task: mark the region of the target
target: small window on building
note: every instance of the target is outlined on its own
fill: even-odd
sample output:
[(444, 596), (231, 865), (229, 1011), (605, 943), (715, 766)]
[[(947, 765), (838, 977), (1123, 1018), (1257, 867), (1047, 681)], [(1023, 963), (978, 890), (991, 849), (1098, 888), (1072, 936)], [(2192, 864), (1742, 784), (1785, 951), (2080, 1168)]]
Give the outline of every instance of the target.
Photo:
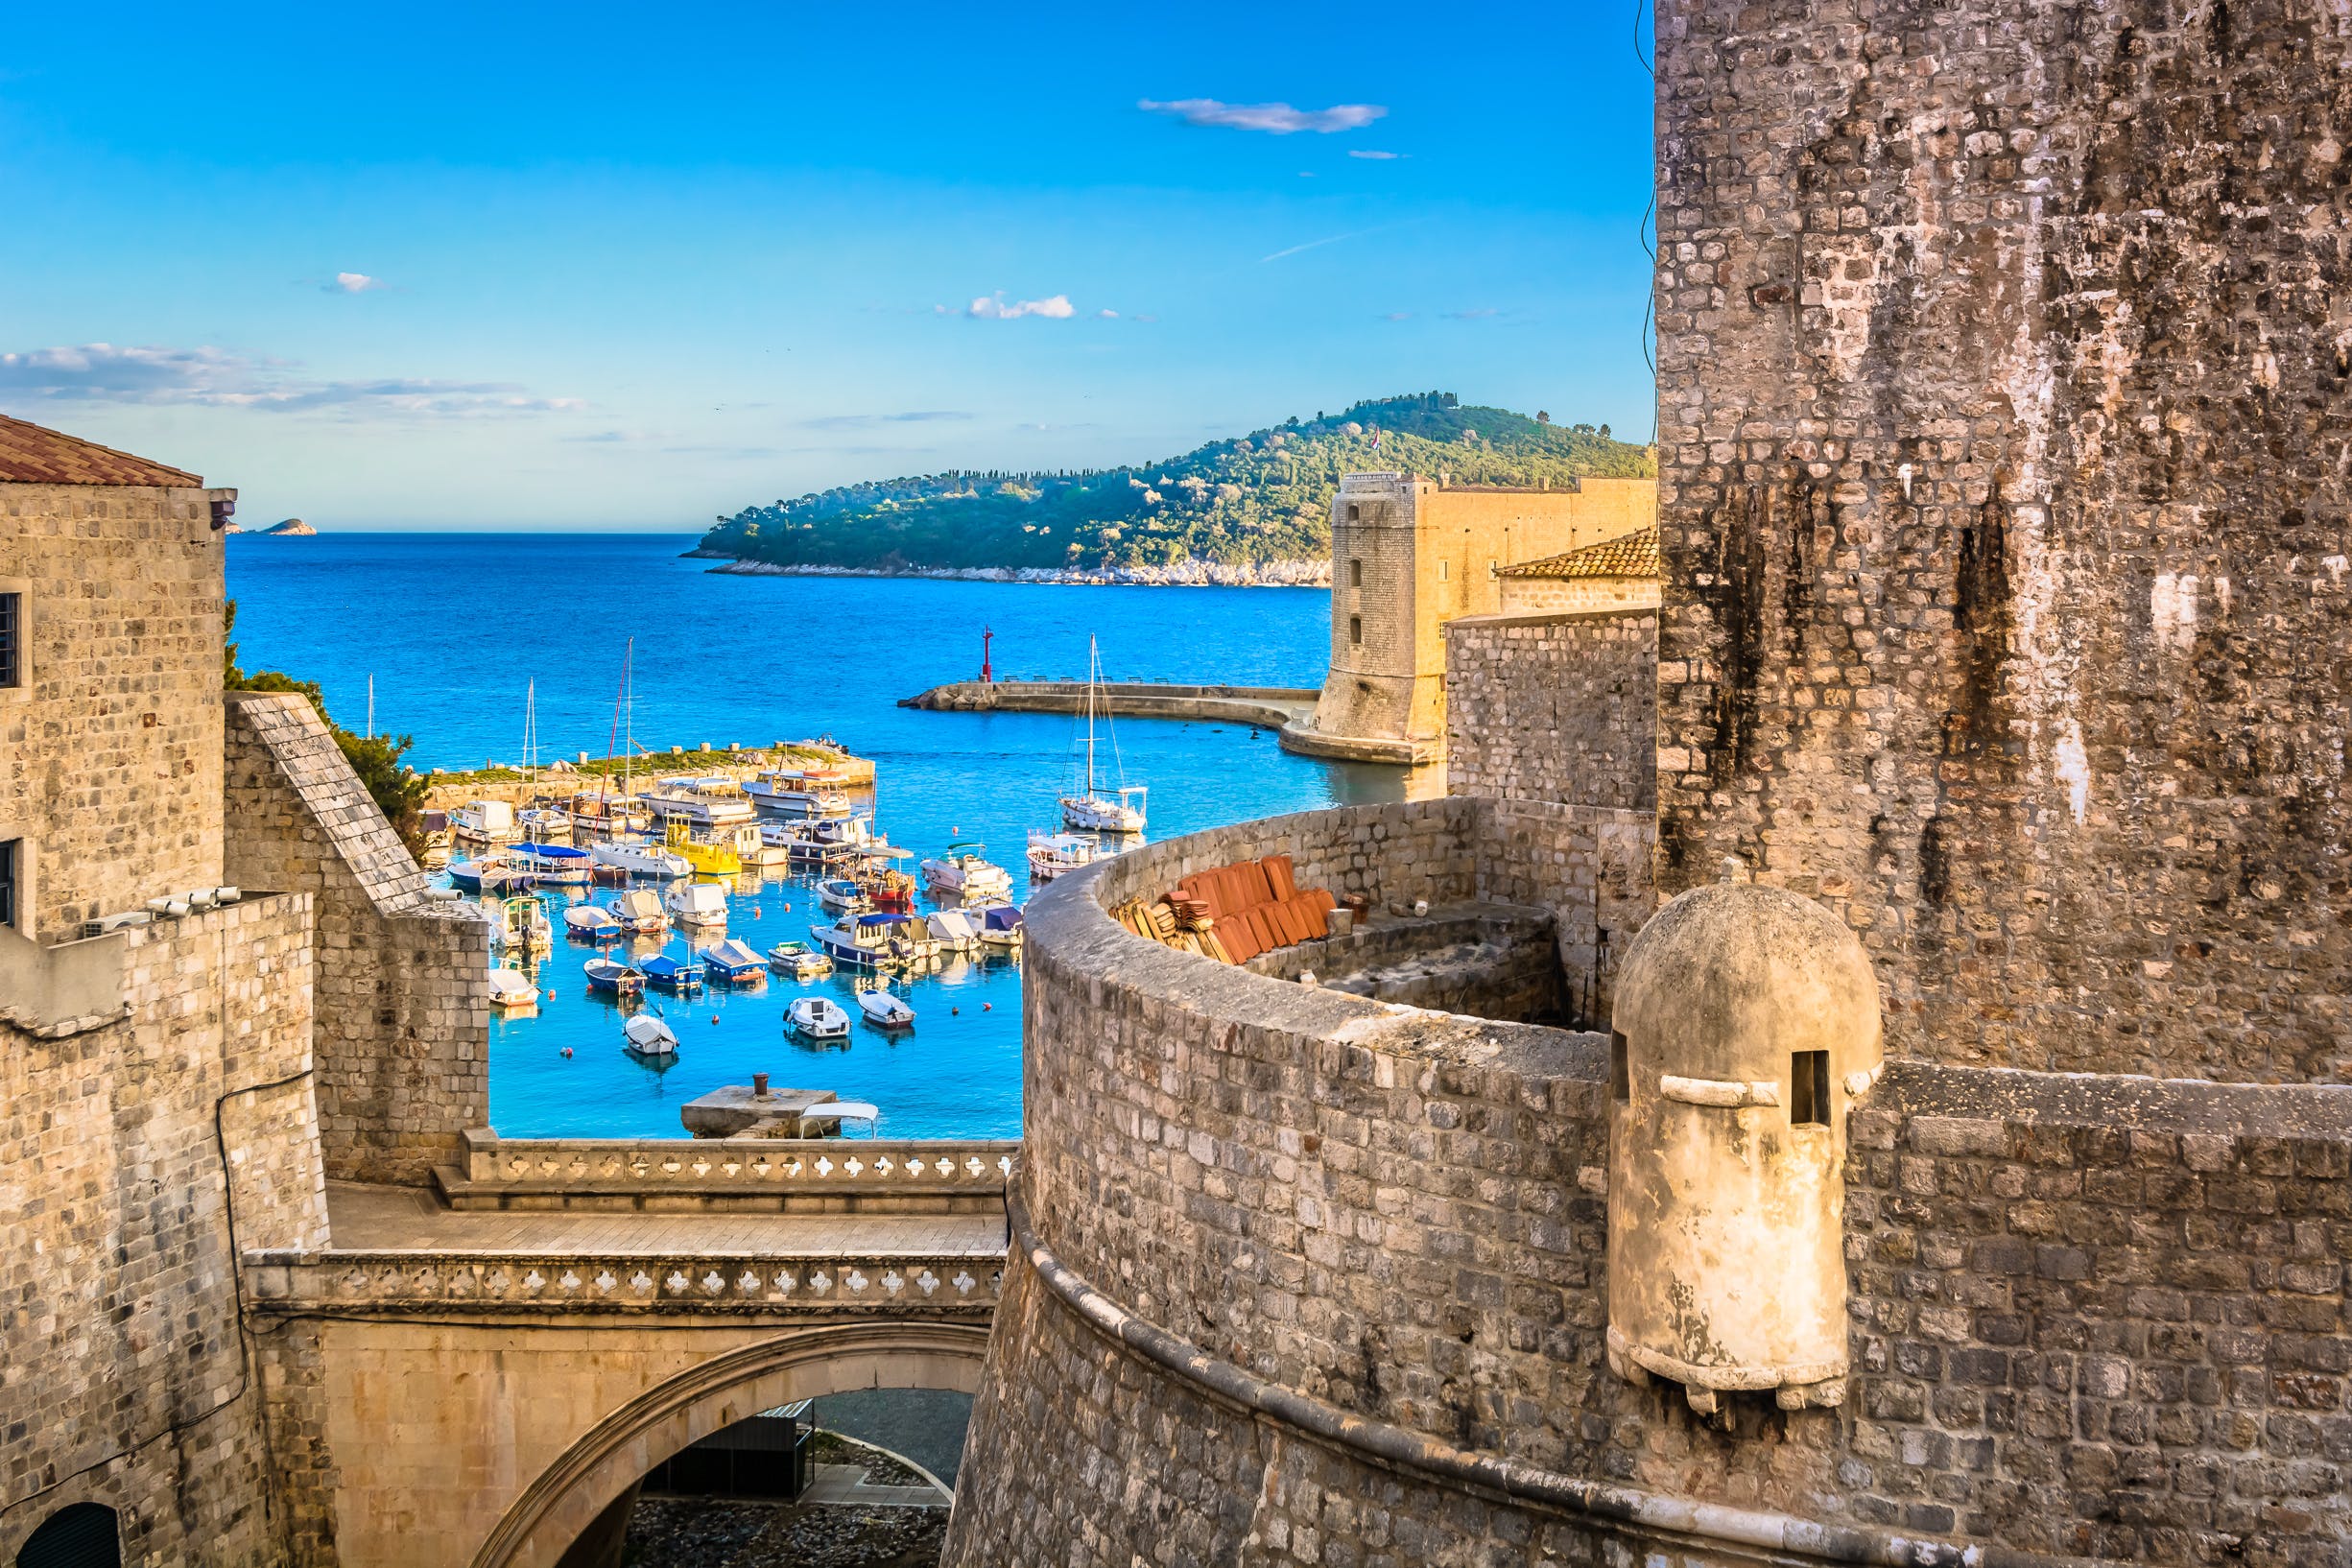
[(1829, 1059), (1827, 1051), (1792, 1053), (1793, 1089), (1789, 1118), (1793, 1126), (1828, 1126), (1830, 1113)]
[(1497, 576), (1497, 562), (1495, 558), (1490, 558), (1486, 563), (1487, 569), (1490, 577)]
[(1349, 620), (1349, 630), (1351, 644), (1360, 646), (1363, 641), (1362, 622), (1360, 617), (1351, 616)]
[(1354, 587), (1362, 587), (1362, 568), (1360, 559), (1351, 559), (1349, 563), (1349, 586)]
[(23, 841), (19, 839), (0, 841), (0, 928), (14, 928), (17, 922), (18, 891), (22, 880)]
[(1359, 521), (1360, 516), (1360, 508), (1358, 504), (1350, 503), (1347, 508), (1347, 520), (1351, 522)]
[(1437, 576), (1439, 581), (1446, 581), (1448, 577), (1448, 562), (1441, 558), (1437, 563)]
[(15, 687), (23, 682), (23, 595), (18, 592), (0, 592), (0, 687)]
[(1612, 1099), (1621, 1103), (1629, 1101), (1629, 1076), (1628, 1044), (1626, 1036), (1620, 1032), (1612, 1030), (1610, 1037), (1610, 1078)]

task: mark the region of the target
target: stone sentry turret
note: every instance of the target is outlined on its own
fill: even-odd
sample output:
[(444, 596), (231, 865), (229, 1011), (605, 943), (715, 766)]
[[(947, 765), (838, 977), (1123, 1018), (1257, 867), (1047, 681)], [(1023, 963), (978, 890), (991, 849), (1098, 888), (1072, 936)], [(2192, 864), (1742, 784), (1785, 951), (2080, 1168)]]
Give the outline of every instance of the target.
[(1643, 927), (1625, 959), (1612, 1015), (1607, 1355), (1613, 1372), (1640, 1384), (1654, 1376), (1681, 1383), (1695, 1411), (1714, 1414), (1723, 1390), (1770, 1390), (1783, 1410), (1841, 1404), (1848, 1363), (1842, 1218), (1846, 1108), (1875, 1082), (1882, 1061), (1878, 985), (1857, 937), (1824, 908), (1785, 890), (1725, 883), (1682, 893)]

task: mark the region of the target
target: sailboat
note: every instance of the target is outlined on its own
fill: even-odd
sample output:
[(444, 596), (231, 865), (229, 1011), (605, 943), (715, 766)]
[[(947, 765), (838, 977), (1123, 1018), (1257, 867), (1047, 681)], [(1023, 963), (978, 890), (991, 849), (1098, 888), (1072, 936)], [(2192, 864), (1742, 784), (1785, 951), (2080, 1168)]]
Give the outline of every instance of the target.
[(1090, 636), (1086, 705), (1085, 771), (1082, 793), (1060, 798), (1063, 820), (1071, 828), (1083, 831), (1128, 834), (1143, 832), (1146, 821), (1144, 799), (1147, 786), (1126, 784), (1120, 768), (1114, 728), (1110, 737), (1118, 787), (1106, 790), (1099, 786), (1095, 765), (1097, 742), (1095, 728), (1100, 679), (1099, 646)]

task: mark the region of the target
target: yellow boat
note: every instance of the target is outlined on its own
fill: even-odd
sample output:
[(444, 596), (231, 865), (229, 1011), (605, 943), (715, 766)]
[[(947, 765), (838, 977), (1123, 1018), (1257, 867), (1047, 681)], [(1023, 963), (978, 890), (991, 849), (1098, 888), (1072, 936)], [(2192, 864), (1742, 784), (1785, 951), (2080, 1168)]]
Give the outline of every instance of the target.
[(694, 836), (688, 822), (678, 819), (671, 819), (667, 831), (667, 846), (686, 860), (696, 874), (725, 876), (737, 874), (743, 869), (731, 834), (724, 840), (700, 839)]

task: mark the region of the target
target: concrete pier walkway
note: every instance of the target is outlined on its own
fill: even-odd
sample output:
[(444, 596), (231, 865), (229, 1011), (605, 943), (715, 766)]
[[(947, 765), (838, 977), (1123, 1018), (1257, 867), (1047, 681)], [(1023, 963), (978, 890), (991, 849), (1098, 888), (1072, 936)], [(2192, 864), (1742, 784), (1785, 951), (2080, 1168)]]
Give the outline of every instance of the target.
[[(1113, 716), (1216, 721), (1254, 725), (1274, 731), (1285, 750), (1343, 760), (1411, 766), (1437, 760), (1436, 745), (1322, 734), (1311, 726), (1319, 692), (1312, 689), (1182, 684), (1167, 682), (1104, 682), (1094, 689), (1098, 711)], [(900, 701), (902, 707), (939, 711), (1003, 711), (1078, 713), (1084, 711), (1088, 687), (1081, 681), (1004, 680), (991, 682), (961, 681), (935, 687)]]

